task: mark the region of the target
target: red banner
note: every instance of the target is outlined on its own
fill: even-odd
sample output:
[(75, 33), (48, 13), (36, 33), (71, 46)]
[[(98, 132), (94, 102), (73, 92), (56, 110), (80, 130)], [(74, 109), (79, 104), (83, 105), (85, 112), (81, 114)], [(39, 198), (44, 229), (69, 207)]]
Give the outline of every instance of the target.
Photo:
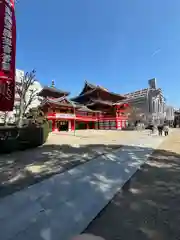
[(12, 111), (14, 106), (15, 77), (15, 73), (16, 69), (15, 69), (16, 47), (16, 26), (15, 15), (14, 0), (0, 0), (0, 111)]

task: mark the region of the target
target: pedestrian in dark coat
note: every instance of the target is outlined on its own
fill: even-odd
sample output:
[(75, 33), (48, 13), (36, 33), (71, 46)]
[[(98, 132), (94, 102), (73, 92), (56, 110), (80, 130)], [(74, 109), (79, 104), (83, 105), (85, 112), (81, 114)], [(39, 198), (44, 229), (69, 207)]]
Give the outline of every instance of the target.
[(162, 136), (163, 130), (163, 125), (159, 125), (158, 128), (159, 137), (160, 136)]

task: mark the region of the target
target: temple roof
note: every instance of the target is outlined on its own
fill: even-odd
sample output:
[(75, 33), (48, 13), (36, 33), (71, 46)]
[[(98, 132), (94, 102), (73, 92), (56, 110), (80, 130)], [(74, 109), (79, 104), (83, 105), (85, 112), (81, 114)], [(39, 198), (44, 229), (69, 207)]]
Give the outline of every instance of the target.
[(42, 97), (46, 97), (59, 98), (63, 96), (67, 96), (71, 93), (64, 91), (60, 90), (54, 87), (51, 87), (45, 86), (39, 93), (38, 95)]
[(106, 111), (112, 108), (113, 104), (112, 102), (108, 101), (99, 100), (99, 99), (97, 100), (93, 99), (95, 100), (91, 99), (86, 105), (87, 105), (87, 107), (93, 110), (99, 111), (103, 111), (106, 110)]
[(99, 88), (104, 91), (108, 91), (109, 90), (99, 85), (97, 85), (90, 83), (87, 81), (86, 80), (83, 88), (83, 89), (79, 95), (82, 95), (89, 91), (94, 89)]
[(93, 113), (94, 112), (99, 112), (101, 111), (93, 110), (84, 105), (76, 103), (73, 102), (73, 105), (72, 103), (71, 101), (70, 101), (66, 103), (59, 101), (55, 99), (46, 99), (42, 102), (41, 107), (42, 107), (46, 105), (50, 105), (50, 106), (54, 105), (56, 107), (63, 107), (74, 108), (80, 112), (89, 112)]
[(45, 99), (41, 104), (41, 106), (48, 105), (62, 106), (65, 107), (73, 107), (72, 104), (68, 103), (63, 103), (59, 101), (58, 101), (55, 99)]
[(82, 95), (87, 92), (96, 88), (97, 86), (86, 81), (85, 82), (83, 89), (79, 95)]
[(97, 99), (92, 99), (88, 104), (87, 102), (87, 106), (101, 105), (108, 106), (113, 106), (113, 103), (110, 101), (105, 101)]
[(61, 107), (59, 106), (66, 107), (71, 107), (80, 108), (83, 106), (80, 104), (72, 102), (66, 98), (57, 98), (53, 99), (51, 98), (47, 98), (43, 100), (41, 104), (41, 106), (48, 105), (54, 105), (58, 107), (58, 106)]
[[(109, 100), (113, 102), (116, 102), (121, 100), (125, 98), (124, 96), (111, 92), (110, 92), (106, 89), (100, 86), (96, 86), (88, 83), (86, 83), (84, 88), (80, 95), (75, 97), (71, 99), (72, 101), (81, 102), (88, 102), (91, 98), (95, 98), (98, 99), (107, 101)], [(97, 93), (104, 93), (107, 95), (105, 96), (104, 94), (103, 100), (102, 97)], [(88, 86), (90, 88), (87, 90)]]
[(119, 105), (131, 102), (128, 100), (130, 99), (126, 99), (119, 101), (115, 103), (112, 104), (114, 105)]
[[(78, 108), (78, 111), (82, 111), (82, 112), (97, 112), (97, 111), (95, 111), (87, 107), (87, 106), (82, 106), (82, 107)], [(98, 112), (99, 112), (99, 111)]]

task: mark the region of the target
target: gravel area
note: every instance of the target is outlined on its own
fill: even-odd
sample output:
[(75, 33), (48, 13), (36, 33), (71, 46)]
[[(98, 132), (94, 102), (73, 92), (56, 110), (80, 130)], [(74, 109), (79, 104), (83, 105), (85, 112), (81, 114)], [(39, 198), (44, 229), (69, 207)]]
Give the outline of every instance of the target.
[(129, 183), (125, 186), (123, 190), (117, 194), (114, 198), (107, 206), (88, 227), (85, 231), (85, 233), (90, 233), (102, 237), (106, 240), (167, 240), (176, 240), (180, 239), (180, 228), (179, 226), (180, 218), (180, 143), (180, 129), (175, 130), (174, 131), (153, 154), (146, 164), (136, 173)]

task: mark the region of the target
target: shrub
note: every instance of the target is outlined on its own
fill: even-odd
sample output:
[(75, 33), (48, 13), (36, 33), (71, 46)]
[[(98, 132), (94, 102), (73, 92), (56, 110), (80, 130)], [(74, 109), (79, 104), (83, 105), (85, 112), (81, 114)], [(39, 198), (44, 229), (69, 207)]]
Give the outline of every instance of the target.
[(18, 139), (20, 143), (20, 148), (23, 149), (29, 148), (32, 147), (38, 146), (39, 137), (40, 133), (40, 129), (35, 126), (31, 125), (27, 126), (26, 126), (19, 129), (19, 135)]
[(15, 127), (4, 127), (2, 128), (1, 126), (0, 131), (0, 153), (9, 153), (18, 149), (19, 148), (18, 135), (18, 129)]
[(8, 138), (10, 139), (0, 140), (0, 153), (10, 153), (17, 150), (18, 148), (19, 150), (19, 140), (18, 142), (17, 138), (11, 138), (13, 139)]
[(26, 125), (20, 128), (14, 127), (7, 127), (3, 126), (2, 128), (0, 125), (0, 153), (9, 153), (18, 150), (23, 150), (40, 146), (45, 143), (48, 137), (49, 133), (49, 125), (48, 120), (47, 122), (45, 118), (41, 118), (38, 122), (36, 120), (32, 119), (27, 121)]
[(21, 149), (27, 148), (31, 148), (39, 146), (45, 143), (49, 134), (49, 126), (47, 122), (43, 122), (45, 123), (41, 125), (39, 125), (32, 123), (27, 126), (20, 129), (19, 140), (21, 144)]
[(42, 127), (43, 127), (43, 143), (45, 143), (49, 135), (50, 130), (48, 121), (44, 122), (44, 123)]
[(8, 153), (19, 150), (23, 150), (40, 146), (45, 143), (48, 137), (49, 133), (49, 126), (48, 122), (44, 122), (44, 124), (40, 125), (34, 124), (32, 123), (27, 126), (17, 129), (19, 128), (14, 128), (10, 130), (7, 128), (3, 128), (0, 132), (2, 137), (0, 139), (0, 153)]

